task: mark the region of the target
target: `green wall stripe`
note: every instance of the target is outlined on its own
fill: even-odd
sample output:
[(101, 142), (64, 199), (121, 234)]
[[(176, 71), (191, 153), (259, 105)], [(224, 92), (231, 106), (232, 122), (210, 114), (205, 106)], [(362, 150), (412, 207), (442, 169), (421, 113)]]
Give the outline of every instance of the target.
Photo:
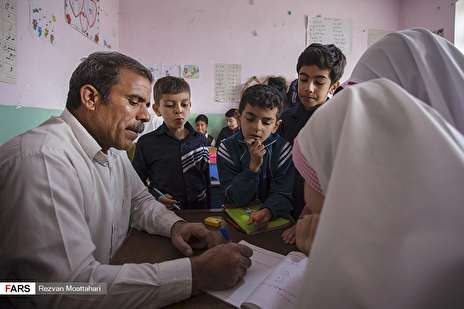
[[(32, 128), (36, 127), (48, 119), (52, 116), (56, 116), (61, 114), (62, 110), (31, 107), (23, 107), (0, 105), (0, 144), (4, 143), (15, 136), (20, 134)], [(207, 114), (209, 123), (208, 132), (216, 138), (220, 131), (225, 125), (225, 121), (224, 114), (215, 113), (211, 114)], [(194, 120), (197, 114), (192, 114), (188, 120), (195, 127)]]
[(21, 107), (0, 105), (0, 144), (4, 143), (15, 136), (39, 125), (48, 119), (52, 116), (61, 115), (62, 110), (38, 108), (34, 107)]

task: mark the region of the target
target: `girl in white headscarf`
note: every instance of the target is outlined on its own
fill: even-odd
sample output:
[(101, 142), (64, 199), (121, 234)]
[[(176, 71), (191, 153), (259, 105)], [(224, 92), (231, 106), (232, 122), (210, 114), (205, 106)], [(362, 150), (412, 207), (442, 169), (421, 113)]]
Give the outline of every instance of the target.
[(437, 110), (447, 121), (464, 134), (464, 55), (452, 44), (445, 39), (425, 29), (412, 29), (388, 34), (370, 47), (362, 56), (353, 71), (351, 81), (357, 83), (377, 78), (387, 78), (401, 86), (411, 94)]
[(305, 274), (305, 284), (299, 294), (299, 308), (464, 308), (464, 296), (462, 292), (464, 273), (464, 137), (439, 114), (420, 100), (389, 80), (377, 79), (345, 89), (319, 109), (300, 132), (294, 144), (294, 165), (304, 177), (310, 190), (319, 192), (323, 208)]
[[(464, 135), (464, 55), (452, 44), (445, 39), (423, 28), (400, 31), (388, 34), (367, 49), (354, 68), (351, 78), (346, 84), (350, 85), (378, 78), (386, 78), (398, 84), (408, 92), (439, 112), (444, 119)], [(311, 196), (312, 201), (305, 207), (304, 213), (310, 213), (309, 208), (315, 215), (307, 217), (299, 223), (299, 236), (298, 247), (304, 252), (308, 252), (312, 238), (307, 235), (309, 230), (315, 231), (315, 227), (321, 207), (321, 193), (309, 186), (305, 186), (306, 194)]]

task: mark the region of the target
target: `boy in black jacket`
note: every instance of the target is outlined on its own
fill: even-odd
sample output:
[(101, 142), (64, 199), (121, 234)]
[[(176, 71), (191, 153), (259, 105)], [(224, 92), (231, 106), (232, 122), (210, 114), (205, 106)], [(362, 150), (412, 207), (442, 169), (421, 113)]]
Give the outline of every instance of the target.
[[(279, 128), (278, 133), (293, 145), (295, 138), (311, 116), (320, 106), (326, 102), (329, 94), (333, 94), (339, 85), (339, 82), (343, 74), (346, 63), (346, 59), (341, 50), (332, 44), (328, 45), (324, 45), (317, 43), (313, 43), (304, 50), (299, 56), (296, 68), (298, 74), (297, 87), (298, 96), (296, 102), (297, 105), (283, 112), (282, 117), (282, 122)], [(292, 215), (295, 219), (299, 217), (301, 212), (305, 205), (304, 198), (304, 179), (296, 170), (293, 191), (295, 209)], [(295, 243), (295, 227), (293, 226), (285, 231), (282, 236), (284, 240), (289, 243)]]
[(225, 113), (225, 117), (227, 126), (222, 129), (221, 130), (217, 138), (216, 143), (218, 145), (225, 139), (235, 134), (238, 130), (238, 121), (237, 117), (238, 112), (236, 108), (231, 108)]
[(153, 191), (152, 192), (161, 202), (168, 206), (175, 203), (183, 209), (196, 209), (209, 208), (209, 187), (208, 147), (205, 135), (198, 132), (187, 122), (191, 107), (190, 96), (190, 87), (184, 79), (168, 76), (157, 80), (154, 86), (154, 103), (153, 108), (157, 115), (163, 117), (165, 123), (156, 130), (141, 137), (137, 143), (133, 163), (134, 168), (144, 183), (150, 188), (154, 187), (165, 195), (160, 195)]
[(275, 133), (280, 123), (279, 116), (282, 109), (282, 96), (275, 88), (265, 85), (255, 85), (246, 89), (241, 98), (239, 109), (240, 131), (221, 143), (218, 150), (218, 158), (219, 176), (221, 180), (221, 187), (224, 192), (226, 204), (233, 204), (237, 206), (245, 206), (256, 199), (260, 200), (263, 204), (262, 208), (251, 215), (249, 223), (263, 224), (276, 217), (289, 217), (292, 209), (292, 190), (294, 174), (292, 159), (291, 145), (277, 134)]

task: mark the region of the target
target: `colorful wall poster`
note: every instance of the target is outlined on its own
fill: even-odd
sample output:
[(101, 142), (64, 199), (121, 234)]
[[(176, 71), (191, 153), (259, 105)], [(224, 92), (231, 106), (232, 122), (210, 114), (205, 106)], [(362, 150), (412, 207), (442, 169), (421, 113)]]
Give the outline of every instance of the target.
[(180, 65), (174, 64), (162, 64), (162, 72), (163, 76), (168, 76), (181, 77), (180, 70)]
[(182, 77), (185, 79), (199, 79), (199, 66), (197, 65), (182, 65), (181, 71), (182, 73)]
[(35, 36), (48, 42), (53, 45), (56, 40), (56, 34), (55, 30), (56, 24), (57, 19), (55, 14), (51, 12), (45, 7), (46, 3), (42, 0), (32, 0), (30, 3), (30, 10), (29, 12), (30, 20), (29, 24)]
[(167, 76), (181, 77), (181, 66), (176, 64), (148, 64), (150, 65), (146, 65), (146, 66), (151, 72), (153, 76), (154, 80)]
[(84, 35), (91, 40), (98, 44), (100, 40), (100, 15), (99, 0), (65, 0), (65, 19), (67, 24)]

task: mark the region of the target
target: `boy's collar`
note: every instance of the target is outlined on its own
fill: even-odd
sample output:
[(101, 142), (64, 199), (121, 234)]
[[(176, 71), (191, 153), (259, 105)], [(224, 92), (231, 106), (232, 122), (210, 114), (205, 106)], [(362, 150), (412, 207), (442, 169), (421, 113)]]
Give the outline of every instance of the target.
[[(155, 135), (162, 135), (164, 134), (169, 135), (168, 133), (170, 132), (165, 122), (163, 122), (163, 124), (156, 130), (155, 131)], [(199, 134), (188, 121), (184, 124), (184, 128), (188, 130), (190, 135), (195, 134), (193, 135)]]

